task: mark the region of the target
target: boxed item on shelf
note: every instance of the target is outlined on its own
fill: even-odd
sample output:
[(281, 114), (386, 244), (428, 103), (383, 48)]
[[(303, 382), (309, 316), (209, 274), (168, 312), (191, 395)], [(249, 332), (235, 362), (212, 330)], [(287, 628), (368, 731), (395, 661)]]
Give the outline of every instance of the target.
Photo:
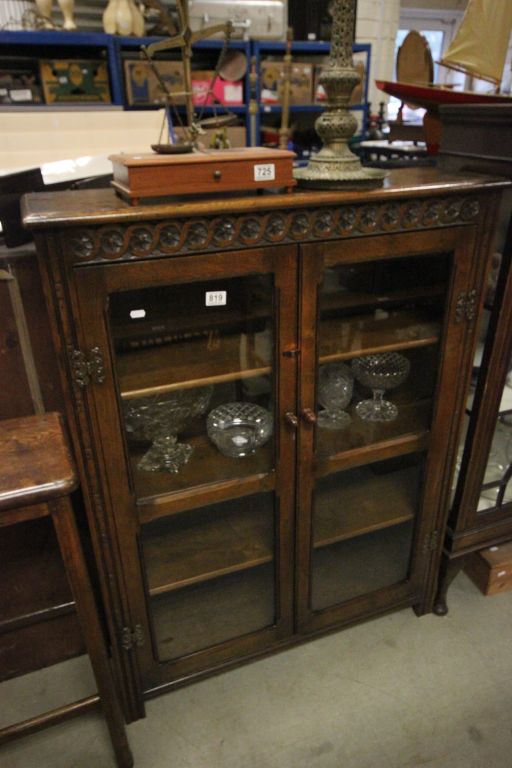
[(214, 76), (214, 70), (197, 70), (192, 72), (192, 97), (194, 105), (212, 104), (216, 101), (226, 105), (235, 106), (243, 105), (243, 81), (235, 81), (225, 80), (218, 76), (215, 80), (211, 94), (208, 93)]
[[(161, 104), (164, 100), (164, 92), (157, 76), (148, 62), (139, 60), (125, 60), (124, 67), (127, 102), (132, 106)], [(170, 92), (174, 103), (181, 104), (185, 103), (183, 65), (181, 61), (165, 61), (159, 60), (154, 63), (160, 75)]]
[[(280, 60), (276, 61), (268, 59), (261, 62), (261, 77), (260, 98), (261, 104), (282, 104), (282, 98), (284, 75), (284, 62)], [(292, 62), (291, 67), (290, 92), (290, 105), (297, 105), (311, 104), (312, 98), (314, 64), (306, 62)]]
[(59, 60), (40, 60), (40, 76), (46, 104), (96, 102), (111, 103), (110, 89), (107, 63), (100, 60), (57, 59)]
[(484, 595), (491, 595), (511, 590), (512, 586), (512, 541), (498, 546), (493, 546), (471, 554), (465, 562), (464, 569), (466, 573), (481, 591)]
[(13, 104), (42, 103), (41, 87), (35, 83), (35, 78), (32, 72), (23, 70), (5, 70), (0, 67), (0, 104)]

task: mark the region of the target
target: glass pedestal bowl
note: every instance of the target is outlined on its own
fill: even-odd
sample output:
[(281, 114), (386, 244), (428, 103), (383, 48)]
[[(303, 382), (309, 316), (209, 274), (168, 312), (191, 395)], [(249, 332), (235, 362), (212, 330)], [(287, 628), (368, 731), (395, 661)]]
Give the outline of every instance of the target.
[(242, 458), (252, 454), (270, 438), (273, 426), (271, 413), (262, 407), (251, 403), (234, 402), (221, 405), (210, 412), (207, 418), (207, 432), (210, 439), (223, 455), (234, 458)]
[(178, 472), (181, 466), (188, 461), (194, 449), (188, 444), (177, 442), (177, 436), (192, 419), (205, 413), (213, 392), (212, 385), (181, 390), (130, 400), (125, 407), (125, 424), (128, 435), (134, 439), (152, 441), (152, 446), (137, 464), (137, 468), (146, 471), (156, 471)]
[(410, 369), (410, 362), (405, 356), (395, 352), (375, 354), (353, 359), (351, 365), (355, 378), (363, 385), (373, 390), (373, 398), (359, 402), (356, 407), (356, 412), (363, 421), (384, 422), (395, 420), (399, 412), (396, 405), (384, 399), (384, 391), (400, 386), (407, 379)]
[(351, 416), (344, 410), (350, 402), (353, 391), (353, 375), (349, 367), (343, 363), (331, 363), (321, 367), (319, 372), (318, 387), (318, 401), (323, 409), (318, 412), (317, 423), (320, 428), (335, 430), (345, 428), (351, 421)]

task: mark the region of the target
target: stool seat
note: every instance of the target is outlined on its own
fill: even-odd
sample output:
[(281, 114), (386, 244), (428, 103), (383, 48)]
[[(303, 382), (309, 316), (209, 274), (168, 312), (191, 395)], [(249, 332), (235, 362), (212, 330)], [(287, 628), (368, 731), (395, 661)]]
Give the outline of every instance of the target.
[(69, 495), (78, 486), (77, 476), (60, 414), (48, 413), (0, 422), (0, 527), (11, 525), (45, 516), (51, 516), (68, 579), (75, 598), (76, 609), (98, 687), (99, 697), (91, 697), (42, 714), (25, 721), (0, 729), (0, 745), (19, 737), (30, 734), (50, 725), (55, 725), (88, 708), (99, 699), (104, 711), (118, 768), (133, 768), (133, 759), (126, 735), (124, 717), (119, 703), (110, 665), (105, 639)]
[(56, 498), (67, 495), (77, 488), (78, 482), (72, 459), (64, 436), (62, 420), (58, 413), (48, 413), (40, 415), (6, 420), (0, 423), (0, 512), (18, 507), (50, 501)]

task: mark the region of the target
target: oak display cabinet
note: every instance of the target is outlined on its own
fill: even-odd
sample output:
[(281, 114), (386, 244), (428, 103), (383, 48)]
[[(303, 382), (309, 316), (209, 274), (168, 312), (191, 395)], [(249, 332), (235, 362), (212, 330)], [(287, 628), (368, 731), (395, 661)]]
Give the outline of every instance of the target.
[[(46, 284), (77, 452), (118, 676), (129, 720), (142, 715), (144, 697), (346, 624), (409, 605), (419, 614), (431, 611), (445, 523), (448, 491), (471, 368), (476, 317), (490, 253), (493, 221), (504, 181), (488, 177), (451, 175), (425, 169), (393, 172), (384, 188), (363, 192), (300, 192), (171, 202), (130, 208), (109, 190), (33, 195), (24, 198), (24, 223), (33, 229)], [(401, 361), (407, 370), (399, 383), (383, 395), (396, 407), (396, 417), (386, 422), (361, 419), (359, 403), (371, 396), (368, 380), (348, 374), (352, 390), (344, 428), (326, 428), (332, 403), (318, 387), (319, 372), (343, 364), (345, 373), (372, 354)], [(221, 452), (207, 431), (207, 413), (232, 402), (271, 418), (272, 431), (254, 451), (247, 424), (231, 434), (231, 448), (247, 455), (238, 458)]]

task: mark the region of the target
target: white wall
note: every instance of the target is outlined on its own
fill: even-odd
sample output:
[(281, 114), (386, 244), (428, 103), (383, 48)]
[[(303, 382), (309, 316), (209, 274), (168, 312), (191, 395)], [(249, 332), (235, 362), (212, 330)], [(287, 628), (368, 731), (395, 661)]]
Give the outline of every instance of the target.
[(97, 109), (74, 111), (46, 111), (42, 108), (38, 111), (17, 112), (0, 112), (0, 171), (32, 167), (54, 161), (94, 155), (107, 155), (122, 152), (151, 152), (150, 145), (158, 140), (163, 114), (160, 110), (132, 111)]
[(386, 95), (375, 87), (374, 83), (375, 79), (392, 79), (394, 70), (394, 48), (400, 13), (400, 0), (359, 0), (358, 5), (356, 32), (356, 42), (369, 42), (372, 46), (372, 56), (370, 72), (369, 99), (372, 103), (372, 109), (377, 111), (379, 102), (388, 100)]

